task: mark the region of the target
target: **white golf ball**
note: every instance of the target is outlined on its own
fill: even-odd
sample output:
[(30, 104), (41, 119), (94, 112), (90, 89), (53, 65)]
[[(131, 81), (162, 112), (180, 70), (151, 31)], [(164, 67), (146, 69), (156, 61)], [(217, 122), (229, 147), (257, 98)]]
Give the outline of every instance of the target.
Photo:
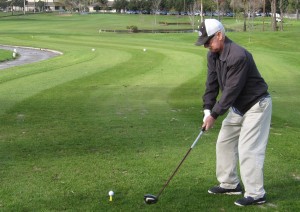
[(109, 191), (109, 196), (113, 196), (114, 194), (114, 192), (113, 191)]
[(92, 51), (95, 51), (94, 47), (93, 49), (92, 47)]
[(147, 49), (145, 48), (143, 49), (144, 53)]

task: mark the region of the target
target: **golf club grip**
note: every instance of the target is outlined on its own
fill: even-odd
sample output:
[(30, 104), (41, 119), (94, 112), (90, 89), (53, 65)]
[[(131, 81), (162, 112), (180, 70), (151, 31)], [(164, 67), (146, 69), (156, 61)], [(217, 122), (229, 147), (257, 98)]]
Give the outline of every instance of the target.
[(195, 140), (191, 146), (191, 149), (194, 148), (194, 147), (203, 133), (204, 133), (205, 129), (205, 127), (202, 128), (202, 129)]

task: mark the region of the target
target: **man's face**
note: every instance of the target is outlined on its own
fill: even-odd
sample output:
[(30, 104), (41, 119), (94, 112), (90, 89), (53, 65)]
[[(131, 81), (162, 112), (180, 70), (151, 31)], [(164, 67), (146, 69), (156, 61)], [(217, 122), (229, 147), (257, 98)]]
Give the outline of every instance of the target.
[(209, 49), (211, 52), (216, 53), (221, 53), (221, 52), (223, 49), (223, 41), (222, 37), (223, 37), (221, 32), (217, 32), (211, 39), (204, 44), (204, 47)]

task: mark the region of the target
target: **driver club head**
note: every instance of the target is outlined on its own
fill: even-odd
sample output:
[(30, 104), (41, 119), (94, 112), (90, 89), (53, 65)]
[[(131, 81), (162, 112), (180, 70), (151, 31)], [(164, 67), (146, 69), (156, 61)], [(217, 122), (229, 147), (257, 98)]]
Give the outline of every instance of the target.
[(159, 199), (155, 196), (150, 194), (146, 194), (145, 196), (144, 194), (144, 202), (147, 204), (155, 204), (158, 200)]

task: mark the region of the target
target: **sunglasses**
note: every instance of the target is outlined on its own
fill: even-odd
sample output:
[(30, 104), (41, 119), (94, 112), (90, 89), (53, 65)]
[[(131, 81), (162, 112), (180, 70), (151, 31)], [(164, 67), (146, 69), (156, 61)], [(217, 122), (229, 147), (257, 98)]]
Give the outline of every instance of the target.
[(214, 38), (217, 33), (214, 34), (210, 36), (209, 36), (208, 40), (203, 44), (205, 45), (209, 45), (211, 40)]

